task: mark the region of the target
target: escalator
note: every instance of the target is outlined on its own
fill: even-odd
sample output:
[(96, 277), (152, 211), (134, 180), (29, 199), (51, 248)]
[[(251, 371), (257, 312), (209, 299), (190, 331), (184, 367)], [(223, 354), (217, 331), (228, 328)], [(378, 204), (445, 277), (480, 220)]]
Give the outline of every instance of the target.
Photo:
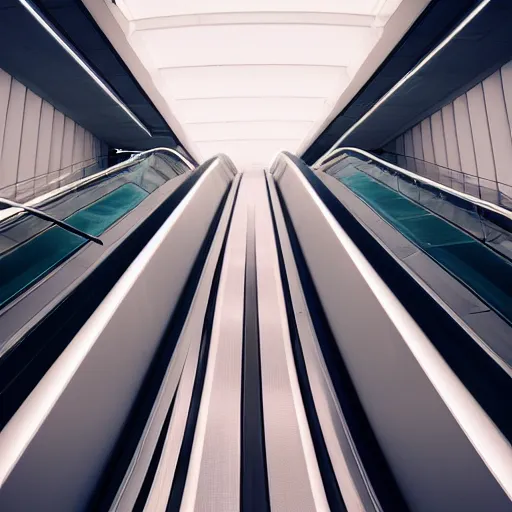
[[(43, 218), (20, 208), (10, 207), (2, 210), (0, 269), (1, 280), (0, 287), (0, 425), (4, 425), (65, 348), (73, 334), (77, 332), (123, 272), (196, 179), (188, 166), (166, 150), (144, 154), (89, 177), (51, 192), (27, 204), (47, 217)], [(68, 231), (67, 226), (73, 227), (84, 234)], [(50, 219), (65, 223), (56, 226)], [(89, 242), (91, 237), (101, 243)]]
[[(499, 252), (499, 248), (489, 245), (483, 235), (479, 236), (482, 229), (482, 217), (462, 204), (453, 204), (457, 197), (453, 196), (451, 204), (444, 198), (436, 197), (435, 191), (428, 190), (404, 176), (395, 176), (390, 170), (377, 165), (363, 155), (354, 154), (349, 152), (340, 156), (336, 163), (321, 170), (339, 181), (373, 209), (377, 214), (476, 294), (491, 308), (512, 324), (512, 301), (510, 295), (512, 288), (512, 261)], [(503, 222), (512, 223), (512, 212), (502, 211)], [(506, 231), (508, 245), (512, 245), (512, 236)], [(492, 239), (487, 232), (487, 238)]]
[[(281, 153), (269, 172), (238, 173), (228, 158), (222, 155), (168, 180), (140, 201), (113, 201), (110, 190), (80, 203), (70, 198), (60, 217), (71, 224), (83, 210), (85, 219), (75, 225), (99, 237), (104, 246), (83, 241), (37, 275), (38, 285), (27, 282), (0, 312), (0, 332), (7, 332), (9, 313), (30, 297), (90, 248), (91, 270), (69, 289), (39, 303), (37, 321), (16, 331), (11, 374), (17, 393), (7, 379), (1, 395), (6, 411), (0, 439), (0, 508), (8, 510), (132, 510), (353, 511), (508, 510), (512, 493), (512, 425), (508, 412), (511, 373), (506, 340), (491, 342), (490, 328), (509, 329), (506, 306), (492, 302), (427, 250), (453, 246), (452, 238), (470, 235), (432, 212), (410, 214), (419, 205), (405, 203), (373, 188), (388, 186), (357, 166), (370, 163), (344, 159), (316, 173), (291, 154)], [(405, 220), (425, 217), (444, 226), (416, 233)], [(103, 199), (100, 215), (111, 228), (101, 231), (102, 223), (87, 224), (90, 212)], [(137, 216), (121, 235), (111, 242), (107, 235), (131, 215)], [(126, 167), (128, 176), (138, 165), (149, 169), (151, 156), (143, 155)], [(476, 325), (465, 317), (464, 307), (488, 317)], [(447, 244), (418, 243), (431, 234), (451, 241)], [(481, 242), (471, 241), (491, 252), (507, 266), (509, 261)], [(58, 226), (33, 233), (34, 241)], [(140, 187), (141, 182), (127, 176), (126, 185)], [(161, 203), (143, 208), (157, 194)], [(417, 263), (408, 265), (407, 258), (415, 255)]]

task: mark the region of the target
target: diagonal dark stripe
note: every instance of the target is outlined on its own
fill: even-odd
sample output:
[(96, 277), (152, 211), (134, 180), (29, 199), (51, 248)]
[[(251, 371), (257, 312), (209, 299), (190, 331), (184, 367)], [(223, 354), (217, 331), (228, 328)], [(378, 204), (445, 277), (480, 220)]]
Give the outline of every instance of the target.
[(206, 373), (212, 331), (220, 279), (227, 241), (235, 207), (240, 185), (239, 181), (232, 206), (222, 246), (214, 275), (204, 321), (198, 363), (186, 425), (181, 447), (177, 462), (174, 479), (166, 509), (167, 512), (173, 512), (180, 509), (181, 503), (183, 497), (193, 444), (194, 437), (201, 401)]
[(258, 305), (256, 251), (255, 217), (254, 209), (249, 209), (247, 219), (246, 262), (245, 271), (244, 330), (242, 361), (243, 361), (242, 373), (241, 434), (241, 512), (261, 512), (270, 510), (265, 449), (261, 379), (261, 364), (258, 319)]

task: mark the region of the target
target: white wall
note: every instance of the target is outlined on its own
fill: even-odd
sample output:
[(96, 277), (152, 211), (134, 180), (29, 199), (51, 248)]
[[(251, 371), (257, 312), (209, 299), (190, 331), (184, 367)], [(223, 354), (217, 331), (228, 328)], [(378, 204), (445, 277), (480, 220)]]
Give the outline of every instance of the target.
[(400, 136), (386, 147), (399, 154), (403, 154), (438, 164), (483, 179), (500, 182), (512, 186), (512, 60), (493, 74)]
[(94, 158), (105, 153), (107, 149), (96, 137), (42, 99), (0, 68), (0, 196), (21, 201), (32, 196), (34, 192), (44, 187), (49, 183), (73, 169), (72, 165), (88, 161), (92, 163)]

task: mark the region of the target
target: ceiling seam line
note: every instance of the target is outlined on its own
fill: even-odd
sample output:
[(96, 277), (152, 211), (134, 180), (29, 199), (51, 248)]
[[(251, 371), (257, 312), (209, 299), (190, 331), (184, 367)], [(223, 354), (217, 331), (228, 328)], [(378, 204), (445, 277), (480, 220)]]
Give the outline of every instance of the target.
[(214, 143), (237, 142), (265, 142), (263, 141), (272, 142), (296, 142), (302, 139), (293, 139), (271, 138), (261, 138), (249, 139), (243, 138), (245, 139), (213, 139), (195, 140), (196, 143)]
[(327, 96), (288, 96), (285, 95), (281, 96), (230, 96), (208, 97), (202, 97), (180, 98), (173, 98), (173, 101), (201, 101), (233, 99), (251, 100), (252, 99), (303, 99), (324, 100), (328, 98)]
[(292, 25), (315, 26), (328, 26), (363, 29), (373, 29), (372, 25), (350, 25), (332, 22), (317, 22), (302, 20), (304, 21), (270, 21), (258, 22), (253, 22), (249, 21), (245, 22), (240, 21), (236, 22), (200, 23), (192, 23), (180, 25), (167, 26), (142, 28), (138, 27), (136, 23), (133, 32), (159, 31), (164, 30), (171, 30), (185, 28), (198, 28), (214, 26), (243, 26), (250, 25), (254, 26), (261, 25), (279, 25), (288, 26)]
[(252, 64), (248, 63), (237, 63), (233, 64), (208, 64), (186, 65), (156, 67), (160, 71), (179, 69), (204, 68), (219, 67), (289, 67), (311, 67), (338, 68), (347, 69), (349, 66), (333, 64), (311, 64), (303, 63), (305, 64), (282, 63), (256, 63)]
[(287, 120), (277, 119), (275, 120), (244, 120), (212, 121), (208, 121), (188, 122), (182, 123), (187, 126), (192, 125), (215, 124), (243, 123), (245, 124), (254, 123), (310, 123), (316, 120)]

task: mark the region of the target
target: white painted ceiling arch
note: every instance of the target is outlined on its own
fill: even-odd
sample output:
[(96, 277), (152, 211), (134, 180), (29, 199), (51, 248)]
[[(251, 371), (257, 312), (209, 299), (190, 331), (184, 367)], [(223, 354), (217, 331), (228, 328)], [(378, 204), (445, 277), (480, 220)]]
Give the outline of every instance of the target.
[(203, 159), (220, 152), (228, 154), (241, 170), (260, 169), (268, 166), (273, 155), (282, 148), (295, 153), (303, 141), (321, 125), (381, 37), (384, 26), (401, 3), (414, 0), (116, 0), (116, 8), (125, 19), (121, 25), (130, 43), (149, 72), (156, 86), (167, 102), (187, 137), (199, 151)]

